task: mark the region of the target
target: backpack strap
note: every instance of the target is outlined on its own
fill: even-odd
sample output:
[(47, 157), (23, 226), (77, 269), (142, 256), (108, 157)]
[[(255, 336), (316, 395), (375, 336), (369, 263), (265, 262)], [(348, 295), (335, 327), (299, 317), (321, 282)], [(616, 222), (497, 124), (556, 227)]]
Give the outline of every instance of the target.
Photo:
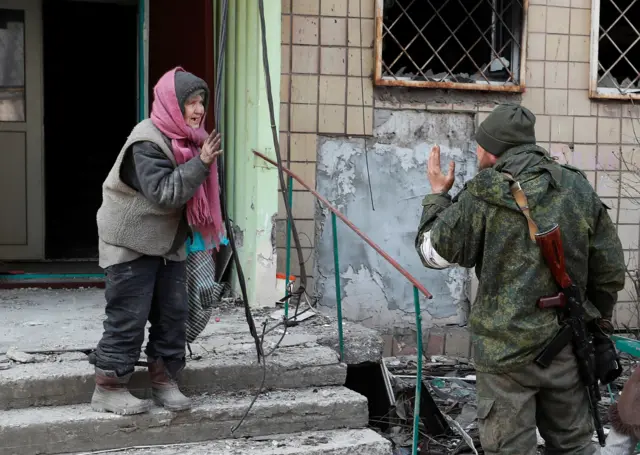
[(502, 174), (506, 176), (510, 183), (510, 190), (520, 210), (526, 218), (528, 223), (529, 233), (531, 240), (535, 242), (535, 236), (538, 231), (538, 226), (532, 218), (530, 212), (526, 195), (522, 189), (520, 183), (513, 178), (510, 174), (503, 172)]

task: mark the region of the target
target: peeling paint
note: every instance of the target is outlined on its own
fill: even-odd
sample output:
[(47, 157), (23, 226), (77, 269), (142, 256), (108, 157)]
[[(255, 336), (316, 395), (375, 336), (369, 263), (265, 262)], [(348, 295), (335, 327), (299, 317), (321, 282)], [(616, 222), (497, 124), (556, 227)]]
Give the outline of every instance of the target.
[[(465, 324), (469, 305), (469, 270), (460, 268), (439, 271), (423, 268), (414, 248), (415, 231), (422, 211), (421, 198), (430, 191), (426, 174), (426, 161), (432, 145), (437, 142), (441, 148), (443, 169), (451, 159), (456, 162), (456, 183), (452, 192), (460, 191), (465, 180), (473, 176), (477, 170), (474, 144), (472, 137), (475, 127), (473, 115), (392, 110), (376, 110), (374, 138), (367, 141), (369, 174), (366, 168), (364, 139), (322, 138), (319, 145), (316, 182), (318, 191), (428, 288), (435, 298), (420, 300), (425, 327), (438, 323)], [(340, 275), (344, 316), (385, 333), (415, 325), (413, 287), (399, 273), (347, 227), (339, 222), (338, 231), (340, 258)], [(318, 208), (316, 219), (316, 237), (315, 260), (316, 293), (324, 310), (334, 313), (336, 304), (333, 252), (333, 236), (326, 209)], [(369, 188), (370, 177), (375, 210), (371, 206)]]

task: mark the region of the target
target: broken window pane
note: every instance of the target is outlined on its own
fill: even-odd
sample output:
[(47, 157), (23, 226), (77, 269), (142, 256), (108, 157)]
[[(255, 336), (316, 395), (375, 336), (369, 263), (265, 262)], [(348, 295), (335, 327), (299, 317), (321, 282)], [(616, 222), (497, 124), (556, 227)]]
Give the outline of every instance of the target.
[(24, 27), (25, 19), (23, 10), (0, 9), (0, 121), (19, 122), (25, 122), (25, 44)]
[(623, 94), (640, 93), (640, 0), (601, 0), (600, 4), (599, 27), (598, 60), (598, 88), (600, 93)]
[(516, 87), (520, 86), (520, 64), (522, 45), (523, 4), (520, 0), (384, 0), (382, 33), (381, 69), (378, 79), (393, 81), (393, 85), (421, 85), (420, 82), (435, 82), (442, 86), (455, 88), (455, 84), (470, 84), (488, 89), (504, 86)]

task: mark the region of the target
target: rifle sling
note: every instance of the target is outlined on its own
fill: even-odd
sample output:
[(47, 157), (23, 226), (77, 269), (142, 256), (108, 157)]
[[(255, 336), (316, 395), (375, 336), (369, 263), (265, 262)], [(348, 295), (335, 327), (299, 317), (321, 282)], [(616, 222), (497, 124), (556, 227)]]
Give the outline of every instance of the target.
[(502, 172), (506, 176), (510, 183), (510, 190), (520, 210), (527, 220), (528, 224), (530, 239), (535, 242), (535, 236), (538, 231), (538, 226), (532, 218), (531, 216), (527, 198), (519, 182), (514, 179), (512, 175)]

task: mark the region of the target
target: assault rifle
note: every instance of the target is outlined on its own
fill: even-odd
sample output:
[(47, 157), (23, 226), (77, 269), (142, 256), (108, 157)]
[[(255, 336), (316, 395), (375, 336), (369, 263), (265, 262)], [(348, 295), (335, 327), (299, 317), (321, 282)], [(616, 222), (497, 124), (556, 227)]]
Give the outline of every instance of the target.
[[(615, 350), (608, 336), (598, 328), (590, 330), (585, 320), (586, 314), (580, 292), (566, 272), (564, 254), (559, 227), (557, 224), (547, 231), (535, 234), (535, 239), (541, 250), (545, 260), (561, 290), (557, 295), (538, 299), (538, 307), (542, 309), (556, 308), (562, 328), (534, 361), (543, 369), (549, 366), (557, 354), (571, 341), (578, 364), (579, 374), (587, 390), (589, 405), (600, 445), (605, 447), (605, 437), (600, 415), (597, 407), (601, 397), (598, 380), (607, 385), (621, 375), (622, 370)], [(613, 354), (609, 349), (613, 347)]]

